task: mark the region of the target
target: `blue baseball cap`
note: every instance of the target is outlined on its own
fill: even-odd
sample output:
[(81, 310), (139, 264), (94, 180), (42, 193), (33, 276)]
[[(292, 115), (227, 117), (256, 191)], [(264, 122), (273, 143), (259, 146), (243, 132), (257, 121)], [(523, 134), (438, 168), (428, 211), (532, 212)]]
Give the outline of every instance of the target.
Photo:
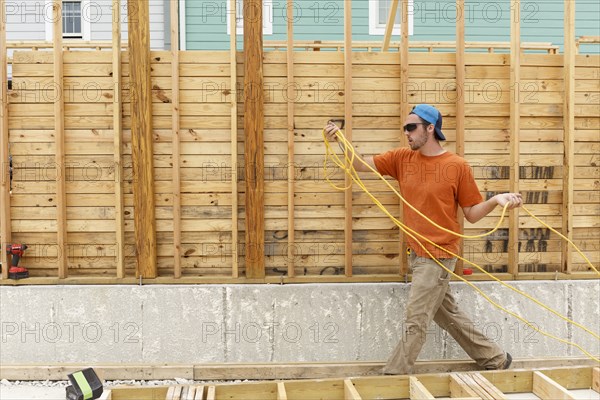
[(435, 126), (435, 133), (436, 137), (440, 140), (447, 140), (442, 132), (442, 116), (440, 112), (434, 107), (430, 105), (424, 104), (414, 106), (410, 114), (415, 114), (422, 118), (423, 120), (432, 124)]

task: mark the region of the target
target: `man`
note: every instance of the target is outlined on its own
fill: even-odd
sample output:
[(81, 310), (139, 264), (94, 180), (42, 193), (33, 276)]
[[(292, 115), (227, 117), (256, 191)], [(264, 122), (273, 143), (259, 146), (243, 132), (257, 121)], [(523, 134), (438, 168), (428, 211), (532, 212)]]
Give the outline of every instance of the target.
[[(398, 148), (378, 155), (361, 157), (368, 165), (383, 175), (388, 175), (397, 180), (403, 197), (418, 210), (441, 226), (454, 232), (459, 232), (457, 209), (461, 207), (468, 222), (474, 223), (486, 216), (497, 206), (513, 208), (522, 206), (521, 194), (515, 193), (503, 193), (484, 201), (476, 185), (470, 168), (464, 159), (445, 150), (439, 142), (446, 140), (442, 130), (442, 116), (436, 108), (430, 105), (421, 104), (414, 107), (406, 119), (403, 129), (410, 148)], [(396, 347), (383, 370), (384, 374), (410, 374), (426, 338), (426, 332), (432, 320), (449, 333), (478, 365), (485, 369), (507, 369), (512, 361), (511, 356), (477, 330), (468, 316), (458, 308), (457, 304), (449, 289), (450, 274), (438, 265), (422, 247), (419, 242), (449, 270), (454, 270), (457, 258), (417, 237), (418, 241), (407, 238), (410, 249), (409, 265), (412, 270), (412, 279), (407, 306), (403, 336)], [(444, 248), (458, 255), (460, 238), (436, 227), (404, 204), (404, 224)], [(337, 126), (330, 122), (324, 129), (330, 142), (336, 139)], [(358, 171), (366, 172), (370, 169), (355, 158), (353, 167)]]

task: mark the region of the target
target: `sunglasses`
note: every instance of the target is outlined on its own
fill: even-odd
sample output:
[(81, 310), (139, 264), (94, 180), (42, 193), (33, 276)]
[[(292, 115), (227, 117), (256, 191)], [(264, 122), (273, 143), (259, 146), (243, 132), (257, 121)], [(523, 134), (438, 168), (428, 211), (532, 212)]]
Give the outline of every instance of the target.
[(411, 132), (414, 131), (417, 127), (417, 125), (431, 125), (427, 123), (410, 123), (405, 125), (404, 124), (403, 131)]

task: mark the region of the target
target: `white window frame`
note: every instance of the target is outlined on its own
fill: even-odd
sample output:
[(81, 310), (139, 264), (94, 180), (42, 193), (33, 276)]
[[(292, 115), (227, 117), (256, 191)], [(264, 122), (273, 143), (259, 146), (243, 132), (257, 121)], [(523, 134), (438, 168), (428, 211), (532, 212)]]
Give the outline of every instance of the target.
[(180, 40), (179, 47), (180, 50), (187, 50), (186, 22), (186, 4), (185, 0), (179, 0), (179, 42)]
[[(91, 10), (90, 5), (90, 0), (80, 0), (81, 2), (82, 18), (81, 22), (82, 32), (82, 41), (91, 41), (91, 23), (90, 19), (85, 17), (86, 10)], [(45, 35), (46, 41), (53, 41), (53, 25), (54, 27), (53, 19), (52, 6), (53, 0), (45, 0), (44, 14), (45, 24)], [(62, 36), (65, 40), (69, 40), (71, 38)], [(68, 1), (74, 1), (72, 0), (65, 0)], [(62, 26), (61, 29), (62, 32)]]
[[(273, 0), (263, 0), (263, 35), (273, 35)], [(226, 4), (226, 15), (227, 35), (231, 34), (230, 20), (229, 16), (231, 11), (230, 2), (229, 0), (225, 0)], [(237, 25), (236, 30), (237, 35), (243, 35), (243, 19), (240, 24)], [(239, 8), (239, 3), (243, 3), (243, 0), (236, 0)]]
[[(379, 2), (382, 0), (369, 0), (369, 35), (385, 35), (386, 25), (379, 23)], [(408, 7), (409, 13), (408, 17), (409, 31), (409, 35), (413, 35), (414, 7), (414, 0), (408, 0)], [(400, 25), (395, 24), (391, 34), (396, 35), (401, 34), (401, 30)], [(401, 4), (399, 3), (398, 5), (397, 16), (400, 12)]]

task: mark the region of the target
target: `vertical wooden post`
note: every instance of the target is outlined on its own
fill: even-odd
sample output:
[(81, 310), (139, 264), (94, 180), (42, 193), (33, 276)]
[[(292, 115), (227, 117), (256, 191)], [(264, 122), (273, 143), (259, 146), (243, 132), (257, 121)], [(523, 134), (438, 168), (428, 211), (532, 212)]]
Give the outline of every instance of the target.
[[(344, 3), (344, 66), (345, 120), (345, 135), (349, 141), (352, 141), (352, 131), (353, 127), (352, 110), (353, 103), (352, 96), (352, 0), (346, 0)], [(345, 226), (344, 230), (345, 242), (345, 275), (349, 277), (353, 275), (353, 260), (352, 241), (353, 237), (352, 218), (353, 209), (352, 204), (352, 186), (345, 191)], [(346, 174), (345, 177), (345, 188), (352, 184), (351, 178)]]
[(287, 93), (287, 115), (288, 137), (288, 250), (287, 254), (288, 272), (288, 277), (295, 277), (295, 220), (294, 216), (295, 208), (295, 166), (294, 162), (295, 142), (294, 126), (295, 106), (294, 101), (295, 97), (294, 78), (294, 33), (293, 29), (294, 9), (294, 0), (287, 0), (287, 78), (288, 82)]
[(246, 231), (245, 235), (246, 243), (246, 277), (251, 278), (264, 278), (265, 274), (264, 259), (264, 131), (263, 65), (262, 60), (263, 55), (262, 18), (262, 0), (244, 0), (244, 45), (245, 65), (244, 102), (245, 158), (246, 200)]
[[(575, 63), (576, 59), (575, 28), (575, 0), (564, 0), (564, 96), (563, 114), (564, 136), (563, 142), (564, 146), (563, 173), (562, 224), (562, 234), (571, 240), (573, 235), (573, 216), (574, 172), (575, 105)], [(562, 269), (564, 273), (572, 273), (572, 249), (566, 241), (562, 241)]]
[[(465, 71), (465, 19), (464, 15), (465, 13), (464, 0), (456, 0), (456, 8), (457, 12), (456, 21), (456, 62), (455, 66), (457, 94), (459, 94), (456, 99), (456, 154), (462, 157), (465, 155), (465, 145), (464, 141), (465, 137)], [(459, 206), (458, 220), (460, 227), (460, 232), (464, 232), (464, 217), (461, 209)], [(463, 260), (458, 260), (455, 271), (458, 275), (462, 275), (463, 269)], [(463, 253), (463, 246), (461, 245), (460, 253)], [(464, 246), (464, 239), (462, 241)]]
[(393, 30), (395, 20), (397, 12), (398, 4), (399, 0), (392, 0), (390, 8), (386, 27), (382, 49), (382, 52), (386, 52), (389, 50), (390, 42)]
[[(400, 118), (402, 122), (410, 112), (410, 106), (408, 102), (409, 94), (407, 93), (408, 83), (409, 57), (409, 17), (408, 0), (401, 0), (401, 34), (400, 57), (400, 81), (401, 89)], [(407, 276), (408, 272), (404, 234), (401, 230), (399, 233), (399, 267), (400, 275)], [(404, 132), (400, 132), (400, 138), (401, 146), (406, 146), (406, 137)], [(403, 208), (404, 204), (400, 199), (399, 215), (399, 219), (403, 221)]]
[(230, 149), (231, 153), (231, 175), (232, 229), (232, 278), (239, 278), (239, 248), (238, 225), (238, 177), (237, 172), (238, 156), (237, 143), (238, 145), (237, 132), (238, 128), (237, 117), (238, 112), (237, 101), (237, 32), (236, 28), (237, 4), (236, 0), (230, 0), (230, 25), (231, 29), (230, 40), (230, 79), (231, 95), (230, 99), (231, 111), (230, 117), (231, 121), (231, 132), (230, 137), (231, 145)]
[(10, 260), (5, 250), (5, 246), (11, 242), (11, 233), (12, 235), (10, 208), (10, 185), (9, 162), (9, 150), (8, 145), (9, 141), (8, 122), (8, 99), (7, 92), (8, 88), (7, 75), (6, 27), (6, 7), (5, 0), (0, 0), (0, 99), (1, 103), (0, 112), (0, 166), (1, 170), (0, 183), (0, 208), (1, 212), (0, 217), (0, 259), (4, 267), (2, 268), (1, 279), (7, 279)]
[(171, 108), (172, 112), (172, 191), (173, 200), (172, 202), (173, 214), (173, 235), (174, 257), (174, 278), (180, 278), (182, 274), (181, 259), (181, 194), (180, 137), (179, 133), (180, 129), (180, 97), (179, 40), (179, 1), (170, 1), (171, 50), (172, 98)]
[[(511, 35), (510, 58), (510, 90), (512, 91), (510, 101), (510, 176), (510, 192), (519, 192), (520, 138), (520, 62), (521, 58), (520, 23), (520, 0), (511, 0)], [(508, 272), (516, 278), (519, 270), (519, 255), (518, 251), (519, 235), (519, 214), (517, 208), (510, 213), (509, 220)]]
[(62, 29), (62, 0), (53, 0), (53, 42), (54, 46), (53, 50), (53, 70), (55, 93), (54, 109), (55, 147), (56, 145), (55, 163), (57, 170), (56, 194), (57, 198), (56, 206), (57, 220), (58, 268), (58, 277), (62, 279), (68, 277), (67, 240), (66, 191), (65, 136), (64, 138), (64, 112), (63, 77), (64, 73), (63, 64)]
[(123, 183), (122, 146), (122, 77), (121, 54), (121, 23), (120, 0), (113, 0), (112, 5), (113, 18), (112, 25), (112, 44), (113, 58), (112, 62), (113, 76), (113, 123), (115, 178), (115, 217), (117, 249), (116, 260), (116, 272), (118, 278), (125, 278), (124, 217)]
[(137, 258), (136, 277), (153, 278), (157, 276), (154, 196), (152, 124), (152, 104), (149, 23), (149, 4), (147, 0), (128, 0), (128, 44), (130, 59), (131, 127), (132, 143), (134, 215), (135, 241)]

